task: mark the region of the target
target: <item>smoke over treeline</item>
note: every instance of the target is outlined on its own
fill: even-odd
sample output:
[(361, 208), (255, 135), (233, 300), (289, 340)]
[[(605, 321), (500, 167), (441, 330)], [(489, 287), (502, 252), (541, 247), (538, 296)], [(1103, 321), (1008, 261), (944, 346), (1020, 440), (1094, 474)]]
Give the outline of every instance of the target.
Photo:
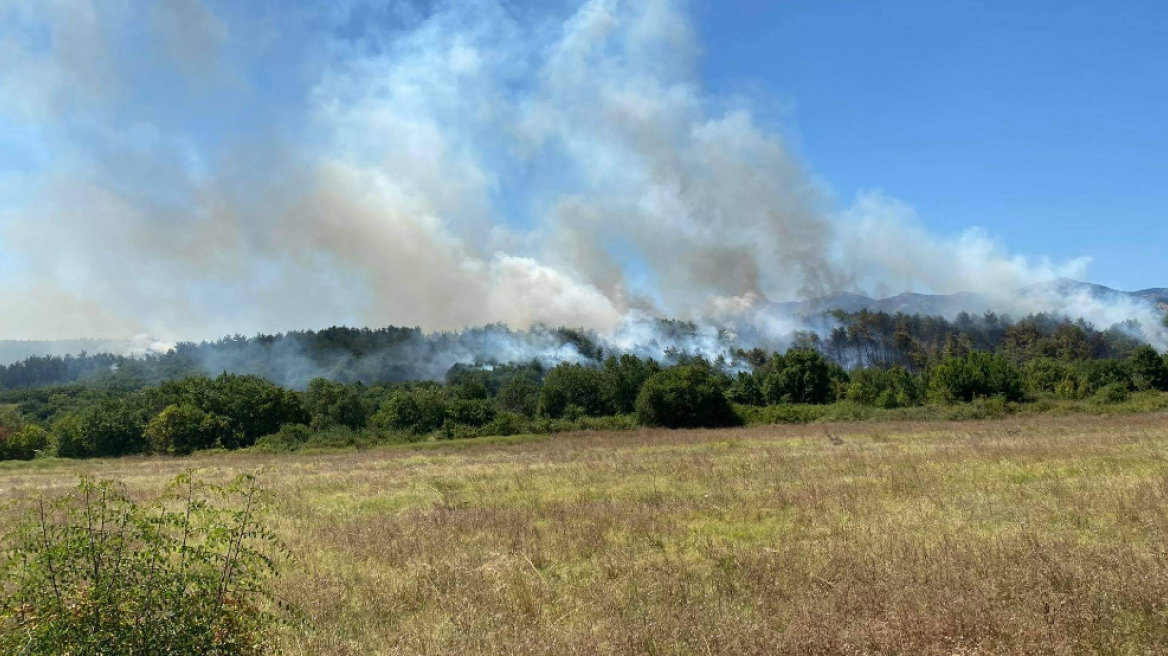
[[(907, 206), (877, 191), (844, 203), (818, 182), (748, 98), (712, 96), (697, 75), (701, 45), (682, 0), (602, 0), (526, 7), (495, 0), (404, 2), (229, 3), (213, 0), (0, 2), (0, 120), (18, 128), (13, 142), (28, 161), (20, 174), (0, 174), (0, 250), (12, 262), (0, 271), (0, 338), (40, 339), (148, 335), (167, 341), (285, 330), (288, 326), (409, 325), (436, 332), (501, 322), (514, 328), (537, 324), (581, 326), (615, 340), (641, 316), (670, 316), (714, 326), (745, 316), (762, 343), (781, 342), (794, 321), (767, 311), (768, 303), (845, 291), (974, 291), (992, 295), (1063, 275), (1083, 277), (1087, 260), (1053, 263), (1009, 253), (977, 230), (952, 238), (928, 234)], [(1102, 326), (1122, 319), (1104, 307), (1086, 318)], [(515, 333), (542, 345), (538, 331)], [(470, 347), (451, 336), (452, 352)], [(496, 339), (503, 354), (514, 336)]]
[(582, 328), (537, 326), (518, 332), (500, 324), (459, 331), (426, 333), (417, 328), (391, 327), (379, 329), (335, 328), (248, 337), (236, 336), (211, 342), (178, 344), (166, 353), (133, 357), (105, 354), (58, 357), (32, 357), (0, 369), (0, 389), (31, 388), (80, 382), (131, 389), (192, 375), (255, 374), (283, 386), (304, 390), (313, 379), (322, 378), (343, 382), (379, 383), (445, 379), (452, 370), (522, 364), (545, 372), (559, 364), (574, 363), (598, 366), (607, 358), (629, 354), (669, 366), (699, 359), (726, 373), (751, 370), (774, 353), (794, 348), (814, 350), (847, 369), (900, 367), (921, 373), (944, 359), (977, 351), (998, 353), (1019, 364), (1039, 357), (1074, 361), (1124, 358), (1145, 340), (1138, 323), (1129, 321), (1100, 330), (1083, 321), (1047, 314), (1031, 315), (1016, 321), (989, 311), (980, 317), (962, 313), (953, 320), (932, 316), (837, 310), (810, 320), (778, 340), (763, 340), (745, 323), (716, 327), (710, 324), (645, 318), (624, 321), (614, 332), (604, 335)]

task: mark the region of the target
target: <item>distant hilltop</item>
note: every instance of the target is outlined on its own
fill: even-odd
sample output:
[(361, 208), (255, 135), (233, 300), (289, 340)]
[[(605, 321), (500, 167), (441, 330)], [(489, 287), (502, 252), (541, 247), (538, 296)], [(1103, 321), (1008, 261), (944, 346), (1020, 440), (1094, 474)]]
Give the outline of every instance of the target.
[(32, 356), (57, 356), (76, 355), (84, 352), (92, 354), (101, 353), (110, 353), (131, 356), (141, 356), (150, 353), (164, 353), (175, 347), (174, 343), (158, 340), (146, 335), (139, 335), (129, 339), (114, 340), (106, 339), (36, 340), (0, 340), (0, 365), (6, 365), (23, 360)]
[(1132, 292), (1120, 291), (1101, 285), (1062, 278), (1050, 282), (1033, 285), (1000, 295), (966, 292), (944, 295), (909, 293), (878, 299), (854, 293), (843, 292), (809, 300), (770, 304), (773, 309), (784, 314), (812, 315), (837, 309), (852, 313), (866, 310), (877, 312), (929, 315), (951, 318), (962, 312), (977, 314), (992, 311), (1018, 315), (1046, 311), (1073, 314), (1074, 306), (1085, 303), (1096, 303), (1104, 305), (1132, 304), (1138, 306), (1149, 305), (1168, 312), (1168, 288), (1152, 288)]

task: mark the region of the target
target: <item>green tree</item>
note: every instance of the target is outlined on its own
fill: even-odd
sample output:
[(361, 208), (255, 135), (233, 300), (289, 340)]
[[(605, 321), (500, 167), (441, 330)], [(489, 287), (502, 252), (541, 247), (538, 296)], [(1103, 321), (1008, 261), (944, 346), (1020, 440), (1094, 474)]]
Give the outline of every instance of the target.
[(66, 414), (55, 421), (51, 427), (51, 431), (55, 438), (58, 446), (58, 456), (66, 458), (85, 458), (91, 456), (94, 449), (84, 430), (84, 422), (79, 414)]
[(605, 378), (602, 371), (594, 367), (578, 364), (561, 364), (551, 370), (546, 378), (540, 395), (539, 410), (541, 414), (551, 418), (562, 418), (570, 406), (575, 406), (586, 416), (603, 416), (613, 413), (605, 387)]
[(529, 418), (534, 416), (538, 408), (541, 386), (525, 376), (515, 375), (504, 384), (500, 389), (494, 400), (500, 411), (522, 415)]
[(488, 424), (494, 419), (496, 412), (495, 408), (491, 401), (484, 399), (454, 399), (447, 404), (446, 413), (447, 422), (478, 428)]
[(627, 354), (619, 357), (611, 356), (605, 361), (603, 370), (605, 391), (609, 408), (618, 413), (630, 413), (634, 411), (637, 397), (646, 380), (662, 369), (653, 359), (641, 359), (634, 355)]
[(61, 455), (67, 457), (114, 457), (146, 452), (148, 445), (145, 438), (146, 415), (142, 406), (126, 398), (104, 401), (83, 411), (79, 416), (79, 424), (68, 426), (77, 432), (60, 440)]
[(379, 428), (421, 434), (425, 434), (441, 428), (446, 418), (447, 403), (441, 392), (433, 389), (402, 389), (395, 392), (372, 418), (373, 424)]
[(821, 354), (812, 350), (791, 349), (783, 356), (776, 354), (765, 368), (762, 390), (764, 397), (769, 404), (791, 403), (822, 404), (834, 400), (831, 367)]
[(642, 425), (675, 428), (717, 427), (735, 425), (740, 422), (724, 392), (721, 381), (707, 367), (699, 365), (687, 365), (668, 368), (650, 377), (641, 389), (636, 402), (637, 419)]
[(930, 379), (929, 393), (936, 400), (949, 403), (957, 401), (969, 402), (976, 398), (1001, 396), (1008, 401), (1022, 401), (1024, 396), (1024, 388), (1022, 374), (1019, 368), (1000, 355), (977, 352), (972, 352), (963, 357), (948, 358), (933, 369)]
[(38, 426), (29, 424), (16, 431), (8, 432), (0, 437), (0, 460), (32, 460), (50, 449), (52, 439), (49, 432)]
[(1066, 391), (1072, 387), (1077, 387), (1077, 372), (1072, 364), (1052, 358), (1042, 357), (1033, 359), (1026, 363), (1022, 368), (1025, 389), (1033, 394), (1057, 393), (1061, 390)]
[(147, 423), (146, 433), (152, 452), (176, 455), (186, 455), (198, 450), (213, 448), (233, 441), (233, 430), (231, 422), (226, 418), (206, 413), (191, 405), (170, 405)]
[(732, 381), (727, 391), (728, 398), (734, 403), (742, 405), (757, 406), (765, 405), (765, 398), (757, 376), (750, 372), (739, 372)]
[(924, 390), (920, 379), (902, 367), (895, 367), (891, 369), (863, 369), (853, 372), (847, 387), (846, 398), (862, 404), (886, 408), (909, 407), (920, 404), (924, 398)]
[(299, 394), (282, 388), (258, 376), (224, 374), (216, 378), (194, 377), (164, 383), (155, 390), (148, 391), (146, 395), (156, 412), (169, 405), (192, 405), (206, 413), (226, 417), (232, 422), (234, 430), (230, 442), (222, 445), (226, 448), (238, 448), (252, 445), (260, 437), (277, 432), (285, 424), (308, 423), (309, 419), (305, 411)]
[(359, 384), (349, 385), (321, 378), (317, 378), (311, 381), (303, 395), (303, 405), (310, 418), (311, 426), (317, 430), (333, 426), (343, 426), (357, 430), (365, 425), (367, 414), (362, 401), (362, 392), (363, 386)]
[(1137, 377), (1140, 382), (1139, 387), (1164, 391), (1168, 391), (1168, 364), (1154, 348), (1148, 345), (1144, 345), (1134, 351), (1128, 360), (1133, 377)]

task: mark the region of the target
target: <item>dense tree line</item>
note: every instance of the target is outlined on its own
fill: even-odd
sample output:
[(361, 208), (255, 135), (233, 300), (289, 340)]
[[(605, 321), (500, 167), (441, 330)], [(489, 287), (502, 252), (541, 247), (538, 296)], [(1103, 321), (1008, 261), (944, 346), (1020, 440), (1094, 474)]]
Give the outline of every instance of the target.
[(751, 352), (742, 356), (743, 364), (685, 356), (668, 365), (631, 355), (609, 356), (600, 363), (565, 363), (547, 369), (539, 363), (451, 367), (442, 383), (431, 381), (368, 384), (315, 378), (302, 390), (288, 389), (255, 375), (190, 376), (137, 389), (77, 385), (9, 391), (0, 396), (0, 459), (30, 459), (42, 454), (76, 458), (155, 453), (180, 455), (211, 448), (297, 448), (309, 443), (358, 444), (371, 440), (411, 441), (568, 430), (585, 425), (630, 427), (638, 425), (678, 428), (737, 425), (748, 407), (806, 407), (841, 402), (884, 408), (902, 408), (928, 404), (957, 404), (992, 398), (1008, 404), (1043, 398), (1122, 400), (1135, 391), (1168, 391), (1168, 359), (1148, 346), (1135, 347), (1124, 358), (1086, 359), (1041, 355), (1018, 362), (1006, 352), (972, 351), (947, 356), (922, 368), (895, 365), (848, 370), (806, 345), (780, 353)]
[[(0, 368), (0, 391), (77, 384), (130, 390), (145, 388), (169, 380), (224, 372), (255, 375), (285, 387), (304, 389), (311, 380), (321, 378), (347, 383), (375, 384), (425, 379), (439, 380), (457, 361), (496, 365), (528, 360), (536, 352), (547, 355), (541, 362), (549, 366), (566, 359), (601, 367), (610, 355), (621, 355), (590, 330), (537, 326), (527, 331), (512, 331), (499, 324), (457, 332), (426, 334), (416, 328), (391, 327), (380, 329), (335, 328), (250, 337), (236, 336), (199, 344), (181, 343), (170, 353), (134, 358), (106, 354), (32, 357)], [(940, 317), (865, 312), (832, 312), (825, 319), (832, 327), (819, 333), (796, 333), (794, 347), (815, 350), (846, 370), (900, 367), (918, 373), (950, 357), (959, 357), (975, 351), (996, 353), (1019, 365), (1039, 357), (1066, 361), (1123, 359), (1145, 342), (1134, 321), (1099, 330), (1086, 323), (1052, 315), (1032, 315), (1016, 321), (990, 312), (978, 317), (962, 314), (951, 321)], [(770, 349), (737, 350), (728, 332), (698, 347), (699, 327), (689, 322), (659, 320), (649, 325), (649, 340), (660, 346), (659, 362), (680, 365), (698, 353), (722, 352), (723, 364), (735, 369), (756, 366), (768, 357)], [(622, 410), (632, 411), (627, 399)]]
[[(605, 355), (596, 335), (586, 330), (536, 326), (527, 331), (513, 331), (502, 325), (492, 325), (455, 332), (423, 333), (419, 328), (389, 327), (380, 329), (335, 327), (318, 331), (296, 331), (274, 335), (234, 336), (211, 342), (181, 343), (168, 353), (133, 357), (105, 354), (80, 354), (76, 356), (34, 356), (0, 368), (0, 391), (77, 383), (133, 389), (155, 385), (163, 381), (198, 375), (213, 375), (224, 372), (259, 376), (283, 386), (303, 389), (312, 379), (325, 378), (345, 383), (362, 382), (367, 384), (441, 378), (453, 363), (461, 361), (493, 362), (528, 359), (521, 354), (528, 350), (550, 353), (569, 352), (580, 359), (598, 362)], [(676, 322), (661, 321), (658, 326), (667, 326)]]
[(1113, 359), (1126, 357), (1147, 341), (1138, 323), (1130, 320), (1100, 331), (1085, 321), (1049, 314), (1034, 314), (1015, 321), (992, 312), (976, 317), (964, 312), (951, 321), (942, 317), (868, 312), (846, 313), (838, 311), (830, 313), (838, 324), (822, 339), (816, 335), (806, 336), (807, 341), (834, 361), (849, 369), (873, 367), (886, 368), (897, 366), (920, 371), (951, 357), (963, 356), (976, 351), (998, 353), (1017, 365), (1039, 357), (1069, 360)]

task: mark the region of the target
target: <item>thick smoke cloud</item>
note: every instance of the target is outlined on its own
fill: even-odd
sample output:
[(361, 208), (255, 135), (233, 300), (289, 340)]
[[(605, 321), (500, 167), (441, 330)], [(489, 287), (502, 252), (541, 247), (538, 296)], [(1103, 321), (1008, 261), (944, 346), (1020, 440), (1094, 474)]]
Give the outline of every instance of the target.
[[(1083, 277), (1087, 260), (1053, 263), (1009, 254), (976, 230), (954, 239), (929, 235), (905, 205), (874, 192), (843, 208), (744, 101), (711, 97), (696, 73), (700, 46), (681, 0), (591, 0), (566, 9), (522, 9), (494, 0), (443, 2), (423, 8), (404, 2), (331, 2), (292, 9), (281, 3), (222, 3), (209, 0), (0, 0), (0, 122), (18, 127), (0, 132), (28, 161), (19, 173), (0, 174), (0, 248), (0, 338), (124, 337), (143, 333), (170, 340), (332, 325), (414, 325), (438, 331), (499, 322), (521, 329), (534, 323), (585, 326), (624, 344), (645, 314), (735, 321), (743, 333), (774, 337), (799, 327), (793, 318), (769, 314), (766, 302), (848, 291), (1003, 292), (1064, 275)], [(1102, 325), (1131, 309), (1054, 297), (1040, 309), (1076, 309)]]

